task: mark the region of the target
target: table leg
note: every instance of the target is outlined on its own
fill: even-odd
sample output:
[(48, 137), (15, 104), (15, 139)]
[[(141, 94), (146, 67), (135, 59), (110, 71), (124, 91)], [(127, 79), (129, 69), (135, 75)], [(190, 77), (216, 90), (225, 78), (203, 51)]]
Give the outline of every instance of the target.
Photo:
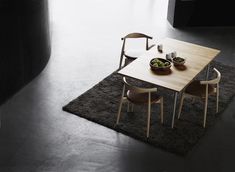
[(174, 105), (173, 110), (172, 123), (171, 127), (174, 128), (174, 122), (176, 110), (176, 106), (177, 102), (178, 92), (175, 92), (174, 99)]
[(209, 65), (208, 63), (207, 67), (206, 76), (206, 80), (208, 80), (209, 74), (210, 63)]

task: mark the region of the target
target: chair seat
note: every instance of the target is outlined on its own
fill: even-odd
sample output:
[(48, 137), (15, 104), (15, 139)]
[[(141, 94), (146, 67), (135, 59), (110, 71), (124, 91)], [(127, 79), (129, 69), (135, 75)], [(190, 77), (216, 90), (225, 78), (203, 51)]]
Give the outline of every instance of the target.
[[(191, 82), (187, 88), (186, 87), (185, 93), (196, 96), (200, 97), (205, 98), (206, 94), (206, 85), (202, 84), (200, 84), (200, 81), (196, 80), (192, 82), (192, 84)], [(214, 87), (212, 85), (208, 85), (208, 95), (212, 94), (213, 92), (214, 94)]]
[[(148, 93), (138, 93), (128, 90), (127, 95), (127, 99), (135, 104), (148, 104)], [(159, 95), (155, 93), (151, 93), (151, 103), (154, 103), (160, 100), (161, 96), (159, 96)]]
[(128, 50), (124, 52), (124, 56), (127, 58), (133, 59), (133, 60), (139, 57), (141, 56), (139, 55), (142, 55), (145, 51), (145, 50), (131, 49), (132, 50)]

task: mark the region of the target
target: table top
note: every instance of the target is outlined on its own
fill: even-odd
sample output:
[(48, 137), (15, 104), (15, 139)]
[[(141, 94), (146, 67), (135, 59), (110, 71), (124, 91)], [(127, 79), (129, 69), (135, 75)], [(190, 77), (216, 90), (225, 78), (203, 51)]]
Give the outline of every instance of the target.
[[(205, 67), (220, 53), (220, 50), (215, 49), (199, 45), (170, 38), (166, 38), (156, 43), (156, 45), (161, 44), (163, 45), (163, 52), (159, 53), (155, 47), (145, 53), (140, 57), (135, 60), (131, 63), (118, 71), (118, 75), (119, 74), (157, 85), (175, 91), (179, 92), (183, 90)], [(177, 55), (181, 57), (186, 58), (185, 66), (184, 70), (181, 70), (172, 65), (170, 73), (166, 75), (157, 74), (151, 70), (149, 63), (151, 59), (156, 57), (165, 58), (167, 53), (172, 53), (170, 52), (176, 51)]]

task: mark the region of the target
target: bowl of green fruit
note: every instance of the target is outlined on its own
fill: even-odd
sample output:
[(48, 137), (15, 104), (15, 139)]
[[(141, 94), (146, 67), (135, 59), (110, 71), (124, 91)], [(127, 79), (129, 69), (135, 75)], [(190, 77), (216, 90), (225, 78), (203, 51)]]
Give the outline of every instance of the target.
[(156, 72), (161, 71), (166, 71), (170, 70), (171, 64), (172, 63), (168, 60), (161, 58), (153, 58), (152, 60), (151, 58), (150, 65), (150, 66), (153, 71), (158, 71)]

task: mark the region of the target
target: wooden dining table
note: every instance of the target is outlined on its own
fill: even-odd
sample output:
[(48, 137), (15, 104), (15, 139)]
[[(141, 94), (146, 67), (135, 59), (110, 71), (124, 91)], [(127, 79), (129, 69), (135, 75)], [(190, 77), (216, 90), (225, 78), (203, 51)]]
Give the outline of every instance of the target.
[[(220, 53), (220, 50), (212, 48), (191, 43), (183, 41), (170, 38), (165, 38), (155, 43), (158, 45), (162, 45), (164, 51), (160, 52), (155, 48), (150, 49), (152, 50), (147, 51), (135, 60), (129, 64), (118, 71), (118, 74), (136, 79), (142, 81), (146, 82), (174, 91), (174, 99), (172, 117), (171, 127), (174, 128), (174, 122), (176, 110), (177, 100), (179, 93), (183, 91), (191, 81), (193, 81), (198, 74), (204, 69), (206, 68), (206, 74), (205, 79), (208, 79), (209, 69), (210, 62)], [(173, 65), (171, 67), (169, 73), (165, 74), (157, 74), (151, 70), (149, 63), (151, 59), (157, 57), (166, 59), (166, 54), (170, 53), (172, 52), (176, 52), (177, 56), (181, 57), (186, 59), (183, 70), (182, 68), (178, 68)]]

